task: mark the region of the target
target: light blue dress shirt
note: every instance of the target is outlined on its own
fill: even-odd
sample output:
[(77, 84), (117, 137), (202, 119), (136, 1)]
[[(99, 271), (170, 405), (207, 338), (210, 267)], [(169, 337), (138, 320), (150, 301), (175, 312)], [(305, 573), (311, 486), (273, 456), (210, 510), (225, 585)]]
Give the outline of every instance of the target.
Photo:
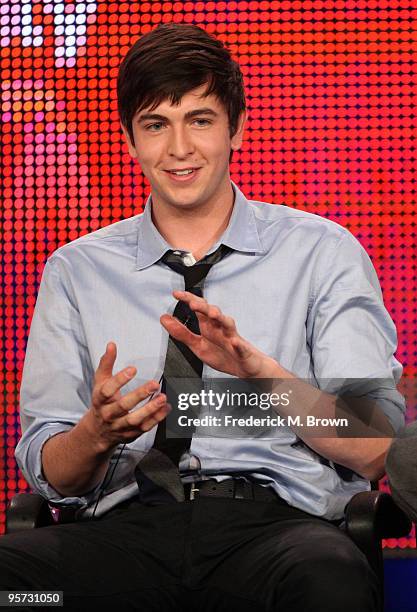
[[(221, 242), (235, 250), (211, 269), (205, 282), (204, 294), (209, 303), (218, 305), (224, 313), (233, 317), (241, 335), (292, 373), (319, 386), (318, 380), (358, 378), (376, 380), (368, 395), (376, 399), (396, 431), (404, 424), (405, 403), (395, 387), (403, 369), (393, 355), (396, 349), (396, 329), (384, 306), (376, 273), (364, 249), (346, 229), (331, 221), (305, 211), (248, 200), (233, 182), (235, 205), (226, 231), (208, 253), (213, 252)], [(158, 320), (161, 314), (174, 311), (176, 301), (171, 291), (184, 288), (184, 278), (159, 261), (170, 247), (154, 226), (151, 217), (151, 197), (143, 213), (108, 226), (60, 247), (46, 262), (29, 337), (21, 387), (21, 422), (23, 435), (16, 449), (17, 462), (31, 487), (54, 503), (77, 504), (86, 517), (92, 513), (100, 486), (79, 497), (62, 497), (44, 478), (41, 467), (41, 447), (51, 436), (72, 428), (89, 408), (94, 373), (108, 341), (113, 340), (118, 348), (114, 373), (131, 364), (137, 368), (137, 376), (124, 387), (124, 393), (151, 379), (161, 379), (169, 336)], [(251, 439), (215, 437), (193, 439), (189, 455), (182, 458), (181, 471), (190, 480), (213, 476), (221, 479), (242, 471), (275, 489), (281, 497), (302, 510), (331, 519), (342, 518), (345, 505), (355, 493), (369, 489), (369, 483), (361, 477), (326, 460), (300, 441), (290, 428), (280, 427), (274, 436)], [(138, 492), (133, 469), (154, 442), (155, 427), (125, 447), (116, 470), (96, 510), (97, 516)], [(205, 365), (202, 378), (226, 376)], [(115, 450), (109, 469), (113, 467), (120, 447)], [(192, 472), (192, 457), (201, 469)]]

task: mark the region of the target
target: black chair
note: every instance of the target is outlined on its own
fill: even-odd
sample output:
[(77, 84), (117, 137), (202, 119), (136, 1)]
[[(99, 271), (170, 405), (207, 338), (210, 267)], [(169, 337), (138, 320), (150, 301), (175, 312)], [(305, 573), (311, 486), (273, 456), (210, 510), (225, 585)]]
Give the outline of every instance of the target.
[[(403, 537), (409, 534), (413, 525), (406, 515), (395, 503), (390, 494), (376, 490), (357, 493), (347, 505), (345, 511), (345, 528), (347, 533), (365, 555), (370, 565), (377, 575), (381, 586), (381, 601), (383, 601), (383, 559), (381, 542), (383, 538), (396, 538)], [(7, 534), (29, 529), (38, 528), (59, 523), (65, 523), (74, 521), (74, 511), (70, 508), (66, 509), (50, 507), (47, 500), (36, 494), (22, 493), (13, 497), (6, 511), (6, 530)]]

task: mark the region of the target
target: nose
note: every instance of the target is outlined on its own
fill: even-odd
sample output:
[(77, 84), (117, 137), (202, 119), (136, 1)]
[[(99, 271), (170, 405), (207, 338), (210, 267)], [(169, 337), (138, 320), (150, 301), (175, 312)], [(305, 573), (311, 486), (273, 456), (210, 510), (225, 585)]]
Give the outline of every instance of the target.
[(187, 130), (187, 126), (173, 126), (170, 132), (168, 144), (168, 154), (177, 158), (185, 158), (194, 152), (194, 144), (191, 136)]

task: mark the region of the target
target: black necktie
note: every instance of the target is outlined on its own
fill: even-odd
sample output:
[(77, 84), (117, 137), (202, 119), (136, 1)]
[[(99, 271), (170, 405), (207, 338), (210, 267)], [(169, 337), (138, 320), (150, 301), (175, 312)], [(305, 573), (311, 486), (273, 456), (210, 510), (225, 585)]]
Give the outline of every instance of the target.
[[(153, 447), (138, 464), (135, 471), (135, 475), (139, 486), (141, 499), (145, 502), (151, 504), (165, 503), (169, 501), (183, 501), (184, 493), (178, 469), (178, 465), (181, 455), (190, 448), (191, 437), (183, 438), (173, 437), (169, 439), (166, 435), (166, 422), (164, 418), (158, 425)], [(184, 277), (185, 285), (185, 290), (199, 296), (203, 296), (203, 288), (205, 279), (211, 267), (228, 254), (232, 249), (223, 244), (217, 250), (192, 265), (185, 265), (189, 256), (173, 251), (169, 251), (162, 257), (162, 261), (172, 269)], [(163, 376), (162, 392), (166, 392), (166, 380), (170, 378), (201, 379), (203, 364), (186, 345), (169, 336)], [(186, 303), (178, 301), (172, 315), (183, 323), (195, 334), (200, 334), (199, 324), (196, 314), (190, 309)]]

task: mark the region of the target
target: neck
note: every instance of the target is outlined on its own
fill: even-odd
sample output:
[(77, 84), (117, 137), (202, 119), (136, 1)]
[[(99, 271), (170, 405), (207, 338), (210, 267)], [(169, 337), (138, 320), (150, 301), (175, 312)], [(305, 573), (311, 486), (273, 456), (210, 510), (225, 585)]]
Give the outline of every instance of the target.
[(194, 209), (182, 209), (162, 205), (152, 197), (152, 220), (158, 231), (173, 249), (185, 250), (191, 252), (197, 261), (201, 259), (224, 232), (228, 225), (233, 210), (234, 200), (233, 190), (231, 184), (229, 192), (225, 197), (219, 197), (217, 201), (207, 206), (200, 206)]

